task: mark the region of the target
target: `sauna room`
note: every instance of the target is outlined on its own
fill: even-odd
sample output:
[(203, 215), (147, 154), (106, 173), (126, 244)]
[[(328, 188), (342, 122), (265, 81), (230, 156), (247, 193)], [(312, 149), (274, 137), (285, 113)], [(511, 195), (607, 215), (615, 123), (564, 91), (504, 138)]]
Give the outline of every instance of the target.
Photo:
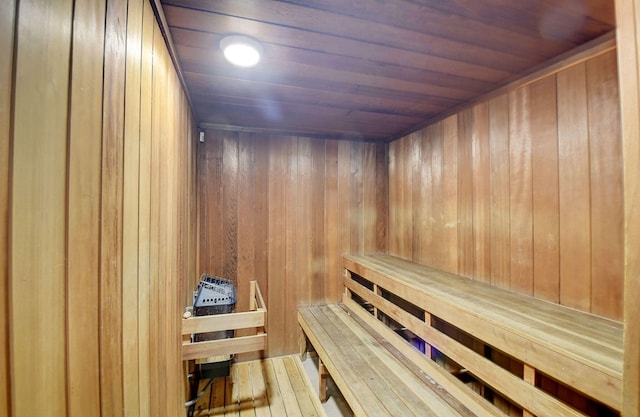
[(392, 0), (378, 1), (304, 0), (2, 0), (0, 8), (0, 188), (0, 417), (140, 416), (328, 416), (640, 416), (640, 0)]

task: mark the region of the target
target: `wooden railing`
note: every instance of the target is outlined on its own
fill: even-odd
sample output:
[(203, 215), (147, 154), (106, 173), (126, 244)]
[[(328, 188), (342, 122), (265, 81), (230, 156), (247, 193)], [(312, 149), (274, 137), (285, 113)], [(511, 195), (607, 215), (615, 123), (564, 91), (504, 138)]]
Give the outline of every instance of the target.
[[(182, 351), (182, 360), (188, 360), (257, 351), (266, 349), (266, 336), (265, 327), (267, 310), (257, 282), (251, 280), (249, 307), (250, 311), (197, 317), (190, 317), (182, 320), (182, 334), (183, 338)], [(255, 334), (246, 336), (198, 342), (191, 342), (189, 336), (194, 334), (230, 330), (240, 330), (242, 329), (255, 329)]]

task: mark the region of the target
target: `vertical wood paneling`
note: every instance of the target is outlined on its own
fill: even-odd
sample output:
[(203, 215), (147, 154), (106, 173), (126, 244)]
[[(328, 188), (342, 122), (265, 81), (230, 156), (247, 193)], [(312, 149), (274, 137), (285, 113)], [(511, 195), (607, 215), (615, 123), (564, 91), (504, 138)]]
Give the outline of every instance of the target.
[(560, 291), (561, 304), (588, 311), (590, 309), (591, 293), (590, 206), (590, 181), (587, 108), (585, 64), (579, 64), (557, 74), (558, 94), (558, 136), (559, 140), (560, 244), (560, 270), (561, 274)]
[[(107, 2), (98, 0), (90, 2), (57, 2), (51, 5), (20, 2), (20, 13), (13, 14), (15, 3), (3, 3), (3, 30), (17, 27), (16, 60), (8, 59), (0, 67), (3, 83), (0, 124), (0, 150), (3, 160), (0, 175), (2, 233), (2, 254), (0, 270), (11, 286), (2, 288), (0, 305), (13, 329), (2, 349), (2, 415), (64, 415), (159, 416), (183, 413), (181, 393), (183, 382), (180, 357), (179, 323), (189, 271), (195, 272), (195, 215), (195, 166), (194, 130), (192, 116), (149, 2), (138, 0)], [(2, 43), (4, 55), (12, 58), (12, 49)], [(11, 358), (4, 348), (11, 346)]]
[(68, 88), (72, 19), (72, 1), (66, 1), (44, 4), (24, 0), (21, 4), (17, 26), (13, 121), (12, 178), (9, 275), (11, 295), (11, 368), (12, 410), (14, 416), (47, 415), (67, 415), (66, 341), (66, 271), (65, 264), (66, 230), (66, 200)]
[(624, 210), (623, 186), (621, 177), (622, 165), (622, 143), (620, 139), (620, 117), (618, 103), (618, 80), (616, 68), (616, 57), (614, 51), (587, 62), (587, 86), (589, 119), (591, 202), (591, 237), (592, 263), (591, 300), (592, 312), (622, 320), (623, 307), (620, 301), (623, 295), (624, 251), (624, 241), (618, 237), (623, 234)]
[[(260, 282), (268, 306), (268, 356), (281, 355), (298, 351), (297, 305), (341, 299), (342, 254), (359, 250), (374, 251), (378, 248), (386, 249), (386, 225), (377, 224), (386, 218), (386, 174), (386, 145), (282, 136), (267, 136), (210, 130), (206, 132), (205, 144), (199, 150), (197, 173), (199, 187), (204, 191), (200, 197), (200, 224), (207, 225), (206, 233), (200, 235), (200, 272), (207, 272), (238, 281), (239, 300), (248, 297), (245, 281), (252, 272)], [(238, 247), (225, 249), (230, 252), (237, 251), (237, 273), (225, 274), (224, 265), (214, 261), (211, 251), (229, 216), (238, 218), (238, 238), (228, 243)], [(227, 196), (233, 188), (238, 196), (236, 214), (225, 212), (221, 223), (210, 217), (221, 212), (208, 209), (217, 203), (211, 199)], [(214, 166), (221, 162), (225, 166), (223, 175), (210, 175)], [(229, 162), (229, 148), (236, 149), (239, 163)], [(265, 253), (259, 265), (258, 252)], [(373, 184), (384, 184), (380, 191)]]
[(418, 262), (424, 263), (433, 262), (433, 249), (435, 234), (432, 225), (434, 216), (434, 201), (433, 192), (434, 188), (432, 170), (432, 166), (429, 162), (432, 158), (433, 151), (432, 140), (425, 140), (425, 136), (431, 136), (431, 132), (427, 130), (414, 133), (412, 146), (416, 148), (415, 152), (418, 157), (415, 165), (413, 185), (414, 193), (414, 207), (419, 207), (422, 209), (417, 210), (414, 216), (414, 228), (423, 232), (414, 234), (414, 241), (412, 259)]
[(0, 54), (5, 58), (0, 64), (0, 313), (6, 318), (0, 322), (0, 415), (11, 416), (11, 408), (10, 341), (9, 328), (10, 318), (9, 303), (10, 295), (9, 291), (8, 250), (8, 235), (10, 196), (9, 190), (10, 186), (11, 121), (12, 111), (11, 88), (13, 84), (13, 44), (14, 38), (16, 5), (14, 0), (0, 3)]
[(531, 147), (530, 105), (529, 86), (525, 86), (514, 91), (509, 94), (510, 106), (509, 110), (510, 162), (509, 174), (510, 184), (509, 188), (510, 202), (510, 285), (511, 289), (528, 294), (533, 294), (533, 271), (532, 186)]
[[(153, 59), (153, 43), (155, 18), (149, 2), (144, 2), (143, 15), (141, 72), (140, 103), (139, 187), (138, 224), (139, 229), (138, 236), (139, 241), (138, 252), (138, 339), (139, 411), (140, 416), (150, 416), (152, 380), (151, 376), (150, 345), (154, 343), (150, 342), (150, 288), (151, 284), (150, 267), (150, 239), (152, 235), (150, 228), (151, 216), (151, 155), (152, 143), (151, 139), (152, 129), (152, 81)], [(193, 176), (190, 182), (195, 183)]]
[(278, 286), (273, 286), (284, 293), (284, 323), (285, 332), (282, 341), (282, 351), (287, 353), (287, 347), (297, 345), (298, 338), (297, 317), (297, 310), (290, 308), (297, 305), (298, 298), (301, 294), (298, 287), (304, 288), (305, 283), (301, 282), (298, 268), (299, 264), (297, 248), (299, 244), (296, 233), (300, 215), (297, 183), (298, 169), (298, 137), (285, 137), (284, 142), (285, 170), (284, 182), (285, 186), (285, 205), (284, 209), (285, 227), (285, 250), (284, 281)]
[(465, 109), (458, 117), (458, 140), (457, 161), (458, 173), (457, 177), (458, 181), (457, 188), (458, 212), (458, 272), (464, 276), (473, 277), (475, 272), (475, 267), (473, 209), (473, 201), (474, 193), (473, 182), (474, 170), (473, 161), (472, 144), (474, 129), (474, 118), (473, 109)]
[[(408, 188), (411, 198), (411, 207), (422, 207), (422, 210), (416, 210), (409, 218), (410, 222), (409, 224), (412, 235), (410, 259), (415, 259), (421, 252), (420, 248), (427, 243), (422, 240), (430, 240), (430, 233), (426, 231), (424, 227), (429, 216), (431, 215), (430, 208), (431, 199), (421, 193), (428, 187), (426, 171), (428, 171), (428, 165), (423, 174), (421, 159), (424, 157), (421, 147), (422, 139), (422, 131), (412, 133), (408, 138), (408, 164), (407, 164), (410, 188)], [(425, 230), (423, 234), (417, 233), (413, 233), (414, 230)], [(423, 182), (426, 184), (423, 188)]]
[(328, 302), (334, 302), (339, 300), (341, 296), (341, 286), (340, 284), (343, 273), (343, 268), (339, 258), (340, 252), (339, 247), (339, 233), (338, 180), (338, 154), (339, 142), (335, 140), (327, 140), (325, 143), (325, 188), (324, 192), (325, 198), (324, 223), (325, 242), (326, 242), (324, 250), (327, 255), (326, 262), (325, 299)]
[(387, 250), (388, 244), (388, 221), (389, 211), (388, 207), (389, 203), (389, 187), (388, 164), (388, 145), (385, 143), (376, 143), (376, 156), (375, 175), (376, 181), (375, 186), (376, 200), (376, 211), (375, 209), (376, 220), (375, 224), (376, 230), (376, 252), (383, 253)]
[(481, 103), (473, 107), (473, 118), (474, 122), (472, 140), (473, 198), (473, 223), (474, 273), (475, 278), (486, 282), (490, 281), (491, 272), (490, 213), (490, 154), (489, 131), (489, 116), (487, 103)]
[[(389, 249), (390, 253), (507, 288), (616, 319), (621, 317), (622, 277), (621, 157), (614, 52), (606, 52), (576, 63), (568, 63), (563, 69), (463, 110), (457, 114), (389, 144)], [(419, 149), (420, 161), (415, 165), (415, 149)], [(414, 197), (408, 202), (406, 193)]]
[(625, 326), (624, 333), (623, 402), (622, 414), (627, 417), (640, 417), (640, 341), (640, 328), (638, 324), (640, 317), (640, 261), (638, 255), (640, 251), (640, 173), (640, 54), (637, 40), (640, 33), (640, 3), (636, 0), (616, 0), (617, 35), (619, 48), (618, 57), (620, 80), (620, 91), (622, 130), (624, 217), (624, 239), (625, 245), (624, 266), (624, 318)]
[(458, 273), (458, 205), (457, 201), (458, 189), (457, 167), (458, 131), (458, 117), (455, 115), (449, 117), (443, 121), (443, 193), (444, 215), (443, 221), (445, 232), (443, 244), (447, 251), (445, 258), (444, 267), (447, 272)]
[(101, 331), (100, 344), (100, 354), (101, 413), (107, 415), (119, 415), (123, 408), (123, 367), (111, 365), (122, 362), (122, 305), (122, 247), (123, 161), (125, 68), (127, 1), (117, 0), (107, 3), (105, 40), (104, 89), (111, 93), (103, 95), (103, 139), (101, 200), (100, 251), (100, 323)]
[(533, 239), (534, 284), (533, 293), (536, 297), (555, 302), (559, 302), (559, 285), (560, 281), (559, 256), (559, 200), (557, 112), (556, 103), (556, 77), (549, 77), (531, 85), (530, 89), (531, 97), (531, 124), (533, 192)]
[[(268, 332), (269, 336), (268, 351), (270, 356), (282, 355), (285, 332), (285, 302), (284, 291), (286, 258), (285, 249), (286, 238), (285, 209), (285, 191), (286, 159), (284, 141), (279, 137), (269, 137), (269, 185), (268, 189), (269, 199), (268, 209), (269, 213), (268, 223), (269, 227), (268, 254), (269, 277), (278, 277), (278, 284), (269, 280), (268, 289)], [(210, 237), (202, 235), (201, 240), (215, 238), (213, 233)], [(218, 185), (222, 188), (222, 182)]]
[(490, 201), (491, 273), (491, 284), (503, 288), (509, 288), (510, 284), (510, 196), (509, 191), (510, 187), (509, 152), (509, 102), (508, 95), (504, 94), (492, 99), (489, 103), (490, 157)]
[(99, 367), (87, 367), (85, 363), (71, 359), (81, 357), (92, 363), (99, 363), (99, 339), (87, 329), (97, 329), (99, 325), (99, 286), (95, 275), (100, 262), (99, 240), (95, 238), (100, 235), (100, 203), (102, 128), (102, 96), (94, 93), (102, 88), (103, 76), (103, 57), (105, 6), (103, 1), (76, 3), (73, 33), (72, 73), (76, 74), (71, 80), (71, 99), (70, 103), (68, 167), (68, 232), (67, 251), (68, 265), (67, 286), (68, 354), (67, 363), (69, 379), (68, 416), (100, 415), (100, 400)]
[[(139, 405), (138, 321), (139, 279), (138, 275), (139, 255), (138, 251), (139, 239), (139, 217), (140, 133), (141, 71), (128, 70), (126, 74), (126, 86), (124, 106), (126, 112), (124, 118), (124, 150), (123, 173), (124, 177), (123, 194), (122, 278), (123, 282), (122, 286), (123, 362), (123, 399), (124, 415), (129, 416), (138, 415)], [(143, 1), (130, 0), (128, 6), (127, 27), (126, 68), (132, 69), (141, 67)]]
[(237, 203), (238, 187), (238, 133), (226, 132), (223, 138), (223, 167), (222, 174), (224, 179), (225, 185), (222, 189), (222, 202), (223, 208), (222, 212), (223, 228), (221, 237), (223, 261), (222, 275), (226, 277), (233, 277), (236, 282), (237, 270), (238, 209)]
[[(255, 182), (255, 170), (251, 168), (255, 165), (254, 148), (251, 144), (252, 140), (251, 135), (241, 132), (238, 139), (238, 167), (237, 206), (238, 210), (237, 219), (238, 223), (237, 244), (237, 291), (244, 294), (249, 292), (249, 282), (256, 276), (255, 269), (255, 244), (253, 237), (256, 224), (255, 201), (256, 197)], [(249, 307), (248, 302), (248, 297), (239, 297), (236, 305), (237, 311), (247, 311)]]
[(431, 200), (431, 215), (429, 218), (429, 225), (432, 230), (430, 246), (432, 255), (431, 258), (434, 264), (437, 268), (443, 268), (446, 251), (447, 250), (442, 244), (444, 237), (445, 228), (443, 218), (443, 146), (442, 123), (438, 123), (427, 128), (425, 142), (429, 142), (430, 146), (426, 147), (426, 151), (431, 154), (422, 162), (424, 166), (423, 169), (430, 169), (431, 191), (426, 190), (422, 192), (430, 196)]

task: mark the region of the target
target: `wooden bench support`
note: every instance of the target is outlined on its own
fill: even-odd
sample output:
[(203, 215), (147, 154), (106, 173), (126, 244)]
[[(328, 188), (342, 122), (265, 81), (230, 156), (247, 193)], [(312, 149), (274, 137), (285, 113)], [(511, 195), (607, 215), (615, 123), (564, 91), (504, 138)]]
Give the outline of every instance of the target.
[[(583, 396), (586, 401), (594, 400), (615, 410), (621, 409), (622, 341), (622, 323), (490, 286), (483, 283), (440, 271), (387, 255), (347, 255), (344, 268), (351, 272), (345, 275), (345, 304), (355, 311), (362, 299), (374, 306), (378, 312), (408, 329), (438, 351), (464, 368), (482, 383), (534, 415), (583, 415), (581, 413), (536, 386), (535, 378), (538, 373)], [(495, 363), (487, 353), (494, 351), (525, 365), (523, 378)], [(428, 322), (434, 320), (446, 324), (447, 332), (433, 327)], [(406, 309), (405, 303), (410, 303), (414, 306)]]
[(319, 394), (319, 398), (322, 403), (326, 402), (328, 398), (327, 385), (327, 381), (329, 374), (322, 360), (320, 358), (318, 367), (319, 375), (319, 385), (318, 390)]

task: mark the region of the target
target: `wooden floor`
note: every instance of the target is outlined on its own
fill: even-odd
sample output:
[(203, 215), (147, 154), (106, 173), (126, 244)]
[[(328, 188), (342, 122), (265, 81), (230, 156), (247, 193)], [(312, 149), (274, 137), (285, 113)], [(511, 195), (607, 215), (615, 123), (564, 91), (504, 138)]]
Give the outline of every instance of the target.
[(258, 361), (243, 362), (232, 365), (229, 377), (216, 379), (210, 389), (199, 401), (196, 406), (195, 416), (279, 417), (307, 417), (316, 416), (327, 417), (308, 379), (299, 356), (286, 356)]

